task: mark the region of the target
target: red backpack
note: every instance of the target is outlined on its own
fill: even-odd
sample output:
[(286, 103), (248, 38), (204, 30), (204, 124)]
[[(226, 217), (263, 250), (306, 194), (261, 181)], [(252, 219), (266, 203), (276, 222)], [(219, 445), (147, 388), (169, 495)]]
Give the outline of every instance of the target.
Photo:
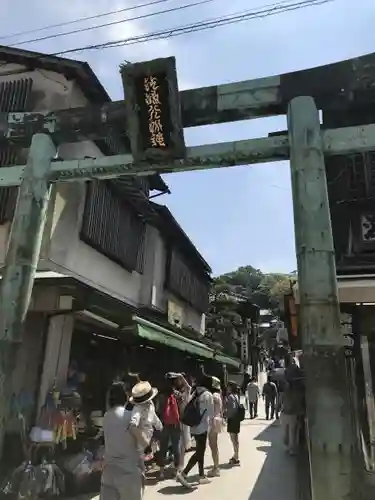
[(180, 415), (178, 406), (176, 398), (172, 393), (168, 398), (164, 409), (163, 418), (163, 423), (166, 425), (179, 425), (180, 421)]

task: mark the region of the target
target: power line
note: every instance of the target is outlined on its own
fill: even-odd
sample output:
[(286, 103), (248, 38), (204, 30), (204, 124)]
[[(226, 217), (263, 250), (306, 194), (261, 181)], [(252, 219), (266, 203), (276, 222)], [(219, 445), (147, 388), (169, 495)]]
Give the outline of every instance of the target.
[[(139, 5), (121, 9), (115, 11), (111, 11), (91, 16), (84, 17), (69, 21), (56, 24), (48, 25), (43, 27), (25, 31), (2, 36), (0, 36), (0, 40), (2, 40), (24, 35), (48, 30), (54, 28), (62, 27), (75, 24), (89, 20), (100, 18), (111, 15), (131, 11), (145, 7), (167, 2), (172, 0), (154, 0)], [(74, 31), (60, 33), (48, 35), (40, 38), (17, 42), (10, 46), (15, 46), (46, 40), (52, 38), (73, 34), (81, 32), (122, 23), (143, 18), (142, 16), (138, 17), (132, 18), (127, 18), (123, 20), (119, 20), (112, 23), (98, 25), (86, 28), (78, 29)], [(282, 0), (276, 4), (271, 4), (274, 5), (280, 5), (288, 2), (291, 0)], [(149, 14), (144, 16), (145, 17), (150, 17), (155, 14)], [(271, 5), (266, 5), (262, 7), (270, 7)], [(163, 11), (160, 13), (168, 12), (168, 11)], [(175, 9), (179, 11), (179, 8)], [(215, 0), (208, 0), (211, 1)]]
[(119, 40), (106, 42), (99, 44), (84, 46), (79, 48), (69, 49), (51, 54), (54, 55), (61, 55), (89, 50), (119, 47), (163, 39), (167, 39), (185, 34), (201, 31), (231, 24), (235, 24), (254, 19), (264, 18), (282, 13), (325, 4), (332, 2), (336, 0), (303, 0), (285, 5), (285, 1), (267, 8), (266, 7), (256, 11), (244, 11), (198, 22), (189, 25), (179, 26)]
[(100, 44), (87, 46), (85, 47), (67, 50), (53, 54), (54, 55), (59, 55), (93, 49), (102, 49), (115, 47), (119, 47), (152, 41), (162, 39), (166, 39), (181, 35), (209, 29), (230, 24), (234, 24), (245, 21), (258, 18), (262, 18), (288, 11), (296, 10), (310, 6), (319, 5), (331, 2), (336, 0), (306, 0), (285, 6), (284, 8), (276, 7), (269, 9), (265, 9), (258, 11), (245, 11), (237, 13), (233, 15), (222, 16), (218, 18), (210, 19), (201, 22), (159, 31), (115, 41), (111, 41)]
[(49, 35), (33, 39), (25, 40), (21, 42), (11, 45), (12, 47), (16, 47), (30, 43), (33, 43), (52, 39), (64, 36), (85, 32), (105, 27), (108, 27), (128, 22), (133, 21), (149, 18), (168, 13), (179, 11), (189, 8), (198, 6), (215, 1), (216, 0), (199, 0), (199, 1), (192, 3), (168, 9), (160, 10), (154, 12), (128, 18), (94, 26), (90, 26), (85, 28), (81, 28), (74, 30), (66, 32)]
[(151, 6), (172, 1), (170, 0), (153, 0), (141, 4), (117, 10), (80, 18), (74, 20), (62, 22), (62, 23), (53, 24), (42, 27), (29, 30), (6, 35), (0, 36), (0, 40), (3, 40), (16, 37), (48, 30), (54, 28), (58, 28), (71, 25), (76, 24), (90, 20), (97, 19), (112, 15), (135, 10), (145, 7)]

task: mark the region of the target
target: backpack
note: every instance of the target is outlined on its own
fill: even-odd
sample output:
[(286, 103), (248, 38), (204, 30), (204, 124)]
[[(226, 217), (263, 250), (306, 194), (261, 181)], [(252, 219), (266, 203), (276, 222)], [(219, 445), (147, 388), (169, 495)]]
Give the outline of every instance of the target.
[(235, 396), (235, 397), (237, 404), (237, 411), (235, 417), (235, 419), (241, 422), (244, 420), (245, 420), (246, 411), (244, 405), (240, 403), (240, 399), (239, 398)]
[(240, 422), (243, 422), (241, 421), (245, 420), (245, 408), (243, 404), (239, 404), (237, 412), (237, 417)]
[(163, 423), (166, 425), (179, 425), (180, 421), (180, 415), (178, 406), (176, 398), (172, 393), (167, 399), (163, 414)]
[(189, 427), (195, 427), (199, 425), (202, 420), (204, 414), (206, 410), (201, 414), (199, 403), (199, 396), (196, 391), (194, 395), (191, 399), (186, 406), (181, 419), (181, 422), (185, 425)]

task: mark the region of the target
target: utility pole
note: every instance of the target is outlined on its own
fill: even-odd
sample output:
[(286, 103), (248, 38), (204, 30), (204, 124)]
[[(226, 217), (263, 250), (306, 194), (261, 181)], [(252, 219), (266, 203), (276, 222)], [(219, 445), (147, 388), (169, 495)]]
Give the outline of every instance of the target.
[(300, 302), (301, 331), (306, 371), (306, 391), (312, 491), (313, 500), (347, 500), (357, 498), (355, 462), (356, 439), (352, 424), (343, 337), (341, 331), (334, 248), (330, 216), (324, 158), (318, 111), (312, 97), (297, 97), (291, 101), (288, 111), (288, 124), (292, 187), (294, 207), (295, 234)]
[(50, 193), (50, 185), (48, 177), (52, 158), (56, 155), (56, 150), (49, 136), (45, 134), (37, 134), (33, 136), (23, 177), (20, 185), (17, 203), (9, 238), (7, 251), (0, 288), (0, 453), (1, 453), (4, 434), (4, 427), (9, 411), (10, 402), (12, 395), (12, 376), (18, 347), (22, 340), (23, 328), (31, 298), (34, 279), (38, 264)]

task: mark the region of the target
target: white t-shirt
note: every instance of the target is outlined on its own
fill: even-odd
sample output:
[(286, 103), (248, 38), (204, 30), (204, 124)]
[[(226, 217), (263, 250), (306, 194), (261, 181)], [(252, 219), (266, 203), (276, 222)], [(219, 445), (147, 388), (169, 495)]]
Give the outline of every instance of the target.
[(214, 415), (214, 406), (213, 397), (212, 393), (208, 391), (205, 387), (198, 387), (196, 388), (198, 403), (201, 415), (201, 422), (196, 426), (191, 428), (191, 435), (199, 435), (208, 432)]
[(135, 405), (131, 413), (131, 425), (137, 427), (141, 427), (147, 441), (150, 442), (153, 435), (154, 430), (162, 430), (163, 426), (161, 422), (156, 413), (154, 403), (151, 401), (147, 403)]
[(247, 386), (247, 393), (248, 401), (253, 403), (257, 401), (260, 395), (260, 392), (258, 384), (254, 382), (250, 382)]

